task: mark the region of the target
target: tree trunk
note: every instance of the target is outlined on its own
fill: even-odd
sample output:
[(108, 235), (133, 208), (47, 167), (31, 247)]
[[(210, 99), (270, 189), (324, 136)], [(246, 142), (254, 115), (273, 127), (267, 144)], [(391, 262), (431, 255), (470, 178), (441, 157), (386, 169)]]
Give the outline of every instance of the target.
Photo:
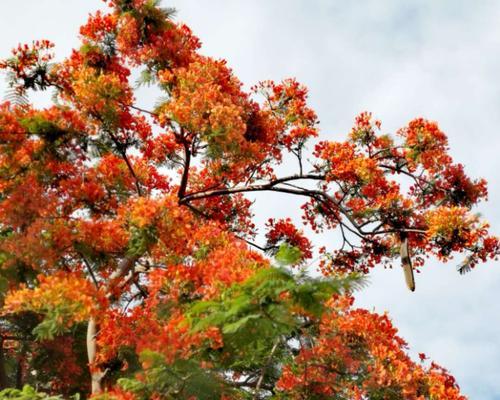
[[(97, 352), (97, 344), (96, 340), (97, 328), (97, 323), (95, 318), (91, 317), (88, 322), (86, 342), (88, 359), (91, 378), (91, 391), (92, 395), (102, 392), (102, 381), (107, 372), (106, 370), (102, 370), (95, 365), (95, 361)], [(117, 268), (109, 277), (107, 285), (105, 285), (105, 289), (109, 291), (116, 283), (116, 280), (123, 277), (133, 269), (135, 263), (139, 257), (137, 256), (133, 256), (122, 259)], [(111, 294), (108, 294), (108, 298), (110, 298)]]
[(16, 382), (15, 387), (18, 389), (22, 389), (23, 385), (23, 372), (24, 354), (24, 350), (22, 347), (21, 351), (22, 351), (18, 358), (16, 370)]
[(87, 331), (87, 336), (86, 340), (89, 365), (91, 377), (91, 391), (92, 395), (102, 392), (102, 387), (101, 382), (104, 375), (94, 364), (96, 356), (96, 322), (93, 317), (89, 319)]
[(6, 372), (5, 367), (5, 363), (4, 344), (4, 340), (1, 336), (0, 339), (0, 390), (7, 388), (9, 386)]

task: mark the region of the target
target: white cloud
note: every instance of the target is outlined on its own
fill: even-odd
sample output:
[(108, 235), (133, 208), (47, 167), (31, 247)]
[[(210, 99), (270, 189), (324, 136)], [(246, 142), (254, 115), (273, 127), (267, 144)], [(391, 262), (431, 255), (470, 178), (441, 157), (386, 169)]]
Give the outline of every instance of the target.
[[(500, 23), (500, 3), (496, 1), (402, 1), (280, 0), (213, 0), (209, 2), (190, 0), (173, 0), (166, 4), (178, 8), (178, 19), (185, 21), (203, 40), (205, 54), (227, 59), (243, 82), (249, 86), (260, 80), (294, 76), (310, 87), (311, 101), (320, 116), (324, 138), (340, 138), (349, 130), (355, 114), (368, 109), (382, 120), (384, 128), (393, 131), (415, 116), (424, 116), (438, 121), (449, 136), (453, 154), (472, 175), (486, 177), (490, 183), (490, 203), (480, 207), (498, 233), (500, 226), (500, 184), (498, 152), (500, 119)], [(500, 302), (496, 301), (500, 288), (500, 273), (497, 262), (483, 265), (467, 276), (458, 276), (453, 266), (430, 262), (417, 277), (417, 291), (411, 294), (405, 289), (401, 269), (374, 271), (369, 289), (358, 294), (358, 304), (379, 311), (388, 310), (403, 336), (415, 351), (422, 351), (453, 371), (465, 393), (474, 398), (494, 398), (500, 396), (500, 380), (496, 379), (496, 365), (500, 355)], [(88, 12), (103, 5), (98, 0), (26, 0), (22, 2), (2, 2), (0, 21), (0, 52), (2, 56), (17, 42), (40, 38), (55, 40), (60, 56), (68, 54), (70, 47), (76, 44), (77, 27)], [(262, 217), (284, 212), (283, 197), (259, 195), (260, 205), (255, 209)], [(294, 201), (287, 204), (290, 210), (298, 204)]]

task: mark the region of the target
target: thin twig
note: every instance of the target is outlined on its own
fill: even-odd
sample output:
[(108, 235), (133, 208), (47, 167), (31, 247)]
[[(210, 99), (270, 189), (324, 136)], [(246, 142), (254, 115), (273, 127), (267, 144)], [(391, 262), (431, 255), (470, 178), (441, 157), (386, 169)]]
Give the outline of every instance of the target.
[(278, 338), (273, 346), (264, 366), (262, 368), (261, 373), (257, 382), (254, 393), (254, 399), (257, 399), (258, 394), (262, 385), (265, 374), (271, 363), (273, 356), (276, 351), (281, 340), (282, 339)]

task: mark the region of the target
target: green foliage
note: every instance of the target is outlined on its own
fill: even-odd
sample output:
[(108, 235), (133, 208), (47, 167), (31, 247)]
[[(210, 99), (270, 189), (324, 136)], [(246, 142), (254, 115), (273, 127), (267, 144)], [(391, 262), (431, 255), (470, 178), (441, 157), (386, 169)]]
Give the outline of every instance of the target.
[(195, 260), (201, 260), (206, 259), (210, 252), (210, 247), (206, 245), (200, 245), (198, 249), (195, 252), (193, 256), (194, 256)]
[(183, 359), (167, 362), (162, 354), (149, 351), (142, 352), (139, 359), (143, 366), (143, 377), (139, 380), (131, 373), (129, 377), (119, 379), (118, 383), (124, 390), (132, 392), (141, 400), (149, 399), (155, 393), (161, 394), (161, 399), (188, 399), (192, 396), (200, 400), (220, 398), (222, 393), (232, 398), (250, 398), (253, 392), (247, 388), (230, 386), (224, 378), (236, 373), (244, 377), (251, 377), (254, 383), (266, 366), (261, 391), (274, 385), (280, 374), (280, 367), (294, 356), (293, 342), (308, 334), (313, 325), (309, 321), (318, 319), (324, 311), (326, 301), (333, 295), (351, 290), (362, 284), (361, 278), (356, 275), (326, 279), (295, 275), (284, 268), (267, 268), (259, 271), (246, 281), (225, 289), (217, 298), (186, 303), (186, 312), (192, 333), (199, 333), (216, 326), (222, 334), (223, 347), (219, 348), (208, 341), (187, 360)]
[(275, 256), (275, 258), (279, 265), (285, 266), (290, 265), (296, 265), (301, 261), (302, 257), (302, 252), (296, 247), (292, 246), (287, 243), (282, 243), (279, 248)]
[[(283, 268), (269, 268), (260, 271), (243, 283), (235, 285), (223, 292), (219, 298), (209, 301), (199, 301), (193, 304), (188, 311), (193, 332), (198, 332), (214, 326), (219, 328), (223, 335), (224, 349), (222, 357), (217, 351), (207, 350), (208, 359), (224, 367), (241, 372), (260, 367), (264, 364), (275, 343), (288, 340), (299, 335), (307, 324), (309, 318), (319, 318), (324, 309), (324, 304), (334, 294), (349, 290), (361, 284), (360, 277), (356, 276), (329, 279), (299, 278)], [(282, 357), (287, 355), (284, 344), (278, 351)]]
[(13, 74), (7, 72), (7, 84), (9, 85), (9, 89), (7, 90), (3, 100), (5, 101), (9, 101), (10, 103), (19, 107), (28, 106), (30, 102), (30, 100), (24, 91), (19, 90), (15, 87), (14, 87), (17, 82), (16, 78), (12, 76)]
[(74, 328), (79, 326), (79, 323), (72, 320), (73, 316), (78, 313), (82, 306), (81, 302), (66, 302), (53, 306), (49, 306), (41, 310), (29, 310), (39, 315), (43, 315), (43, 320), (36, 325), (32, 331), (32, 334), (35, 335), (38, 340), (53, 340), (57, 337), (65, 334), (71, 332)]
[(144, 351), (141, 355), (141, 362), (149, 366), (145, 372), (145, 378), (140, 381), (134, 378), (123, 378), (118, 380), (118, 384), (125, 390), (134, 393), (138, 400), (146, 400), (150, 399), (153, 393), (162, 393), (162, 399), (174, 399), (178, 400), (194, 398), (201, 400), (209, 400), (219, 398), (222, 393), (230, 393), (231, 391), (220, 378), (209, 370), (202, 368), (199, 363), (193, 360), (178, 360), (172, 364), (166, 364), (163, 356), (151, 351)]
[(36, 326), (33, 330), (33, 334), (36, 335), (39, 340), (52, 340), (54, 337), (64, 333), (67, 329), (63, 325), (59, 324), (53, 315), (47, 315), (41, 323)]
[(150, 245), (156, 241), (156, 233), (153, 228), (147, 227), (140, 229), (136, 227), (132, 227), (131, 232), (131, 237), (129, 241), (127, 254), (130, 256), (142, 256), (146, 252)]
[(149, 69), (145, 69), (141, 71), (139, 76), (137, 80), (136, 81), (136, 87), (146, 86), (148, 87), (156, 83), (157, 83), (157, 77), (155, 73), (153, 73), (153, 71)]
[(22, 126), (31, 134), (47, 138), (57, 138), (65, 132), (51, 121), (49, 121), (40, 116), (34, 116), (32, 117), (23, 119), (20, 121)]
[[(38, 392), (32, 387), (26, 384), (22, 389), (22, 390), (10, 388), (0, 391), (0, 399), (3, 400), (64, 400), (63, 396), (52, 396), (45, 393)], [(77, 395), (71, 396), (70, 399), (75, 400), (79, 400), (81, 396)]]
[[(3, 300), (7, 291), (9, 287), (9, 280), (6, 278), (2, 276), (0, 276), (0, 304), (3, 303)], [(1, 257), (1, 253), (0, 255)], [(0, 263), (1, 265), (1, 261)]]
[[(38, 151), (34, 158), (43, 162), (45, 157), (49, 154), (59, 159), (67, 159), (73, 157), (67, 153), (62, 145), (66, 141), (76, 132), (62, 128), (58, 124), (48, 120), (44, 117), (40, 115), (34, 115), (20, 120), (21, 125), (25, 128), (29, 135), (33, 135), (43, 140), (44, 144), (42, 150)], [(50, 176), (46, 171), (44, 175), (46, 178)]]

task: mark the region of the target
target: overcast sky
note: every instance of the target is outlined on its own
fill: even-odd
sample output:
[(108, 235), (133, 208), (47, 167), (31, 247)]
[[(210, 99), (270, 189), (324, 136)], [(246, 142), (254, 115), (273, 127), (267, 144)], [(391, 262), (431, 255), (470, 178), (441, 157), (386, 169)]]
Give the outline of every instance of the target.
[[(260, 80), (295, 77), (310, 88), (310, 99), (321, 120), (322, 138), (344, 139), (357, 113), (368, 110), (381, 120), (385, 131), (392, 132), (417, 116), (435, 120), (448, 135), (454, 160), (464, 163), (469, 175), (485, 177), (489, 181), (490, 201), (477, 209), (491, 221), (492, 229), (500, 234), (500, 159), (498, 155), (500, 122), (500, 1), (432, 1), (425, 1), (260, 0), (176, 0), (163, 3), (178, 9), (177, 19), (186, 22), (202, 40), (204, 54), (226, 59), (239, 78), (248, 86)], [(464, 393), (475, 399), (500, 399), (500, 266), (498, 262), (481, 265), (468, 275), (460, 276), (455, 269), (458, 260), (445, 265), (431, 260), (417, 278), (417, 291), (411, 294), (405, 287), (401, 269), (378, 270), (371, 274), (369, 287), (358, 294), (358, 305), (381, 312), (387, 310), (414, 353), (422, 351), (450, 370), (457, 378)], [(55, 41), (59, 60), (77, 44), (78, 26), (83, 23), (88, 13), (104, 6), (99, 0), (1, 0), (0, 5), (0, 58), (8, 56), (10, 48), (18, 43), (43, 38)], [(293, 211), (297, 202), (283, 208), (284, 197), (259, 196), (258, 220)], [(138, 99), (144, 104), (152, 104), (154, 100), (144, 95)]]

